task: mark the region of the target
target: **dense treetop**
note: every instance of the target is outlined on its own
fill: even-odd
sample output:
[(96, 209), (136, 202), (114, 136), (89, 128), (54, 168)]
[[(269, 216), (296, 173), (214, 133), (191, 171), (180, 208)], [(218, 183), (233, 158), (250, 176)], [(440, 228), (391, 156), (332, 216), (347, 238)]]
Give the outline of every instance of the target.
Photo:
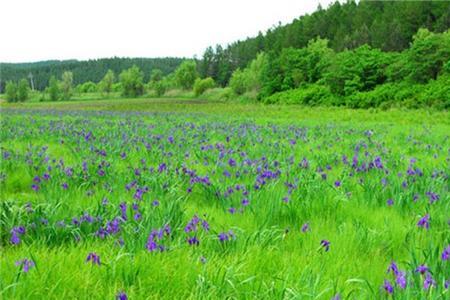
[(211, 47), (207, 48), (203, 55), (199, 69), (201, 77), (211, 77), (224, 86), (230, 78), (233, 70), (246, 67), (256, 56), (260, 51), (280, 53), (284, 48), (303, 48), (307, 46), (309, 41), (318, 37), (329, 40), (329, 47), (337, 52), (347, 49), (354, 49), (365, 44), (386, 51), (401, 51), (408, 48), (414, 34), (416, 34), (419, 28), (426, 28), (433, 32), (443, 32), (450, 28), (450, 4), (445, 1), (371, 1), (363, 0), (358, 2), (348, 1), (342, 4), (337, 1), (326, 9), (320, 7), (312, 14), (299, 17), (289, 24), (282, 26), (280, 25), (270, 29), (264, 35), (261, 31), (257, 36), (237, 41), (225, 48), (219, 45), (215, 49)]

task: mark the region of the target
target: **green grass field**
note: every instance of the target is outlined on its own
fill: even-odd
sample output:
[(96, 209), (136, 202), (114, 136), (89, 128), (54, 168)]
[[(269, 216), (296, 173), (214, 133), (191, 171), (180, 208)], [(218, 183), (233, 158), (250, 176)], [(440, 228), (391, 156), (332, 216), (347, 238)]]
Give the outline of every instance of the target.
[(123, 292), (130, 299), (329, 299), (338, 295), (342, 299), (450, 299), (450, 241), (449, 150), (450, 115), (447, 111), (407, 110), (353, 110), (341, 108), (309, 108), (297, 106), (274, 106), (228, 102), (174, 99), (115, 99), (109, 100), (1, 104), (0, 229), (0, 299), (113, 299)]

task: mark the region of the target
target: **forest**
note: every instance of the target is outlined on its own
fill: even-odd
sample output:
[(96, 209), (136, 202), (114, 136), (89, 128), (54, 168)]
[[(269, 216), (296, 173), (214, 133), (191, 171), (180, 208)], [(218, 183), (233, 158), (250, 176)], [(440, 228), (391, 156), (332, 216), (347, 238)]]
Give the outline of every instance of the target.
[[(86, 61), (43, 62), (31, 64), (2, 64), (2, 82), (11, 81), (8, 88), (5, 84), (5, 91), (10, 102), (25, 100), (27, 85), (24, 78), (31, 82), (28, 74), (33, 74), (35, 89), (45, 92), (39, 99), (61, 100), (70, 98), (72, 87), (78, 93), (99, 92), (109, 95), (111, 91), (120, 93), (127, 97), (135, 97), (143, 95), (160, 97), (166, 95), (189, 97), (199, 97), (209, 90), (208, 99), (226, 100), (237, 99), (267, 103), (346, 106), (356, 108), (405, 106), (409, 108), (432, 107), (439, 109), (448, 109), (450, 105), (450, 4), (437, 1), (349, 1), (342, 3), (337, 1), (324, 10), (320, 5), (313, 14), (301, 16), (288, 25), (279, 25), (253, 37), (233, 43), (224, 48), (220, 45), (207, 48), (201, 58), (188, 59), (174, 58), (152, 59), (133, 59), (117, 58)], [(105, 86), (105, 78), (108, 71), (110, 83)]]

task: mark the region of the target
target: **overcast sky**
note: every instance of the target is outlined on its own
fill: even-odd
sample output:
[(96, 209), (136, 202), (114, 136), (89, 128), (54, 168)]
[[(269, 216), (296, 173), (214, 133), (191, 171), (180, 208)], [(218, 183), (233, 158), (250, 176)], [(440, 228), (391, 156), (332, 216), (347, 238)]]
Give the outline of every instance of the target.
[(85, 59), (117, 56), (124, 57), (161, 57), (170, 56), (185, 57), (200, 56), (208, 45), (220, 44), (224, 45), (237, 40), (256, 35), (259, 30), (264, 31), (279, 22), (285, 24), (304, 14), (313, 12), (319, 3), (325, 8), (334, 0), (190, 0), (161, 0), (157, 1), (147, 0), (1, 0), (0, 31), (0, 62), (26, 62), (53, 59)]

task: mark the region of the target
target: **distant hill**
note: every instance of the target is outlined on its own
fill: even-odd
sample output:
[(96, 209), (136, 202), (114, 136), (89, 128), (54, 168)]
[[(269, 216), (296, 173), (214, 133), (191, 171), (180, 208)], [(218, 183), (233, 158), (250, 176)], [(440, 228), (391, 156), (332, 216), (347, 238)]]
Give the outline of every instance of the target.
[(26, 63), (0, 63), (0, 92), (2, 92), (6, 82), (10, 80), (17, 81), (23, 78), (28, 78), (31, 74), (36, 89), (41, 90), (45, 89), (51, 76), (61, 77), (63, 71), (69, 71), (73, 72), (74, 78), (74, 84), (83, 83), (87, 81), (97, 82), (101, 80), (109, 68), (113, 70), (117, 76), (122, 71), (136, 64), (144, 73), (144, 80), (148, 81), (152, 69), (160, 69), (165, 75), (173, 72), (184, 59), (182, 58), (123, 58), (115, 57), (113, 58), (106, 58), (83, 61), (73, 60), (54, 60)]

